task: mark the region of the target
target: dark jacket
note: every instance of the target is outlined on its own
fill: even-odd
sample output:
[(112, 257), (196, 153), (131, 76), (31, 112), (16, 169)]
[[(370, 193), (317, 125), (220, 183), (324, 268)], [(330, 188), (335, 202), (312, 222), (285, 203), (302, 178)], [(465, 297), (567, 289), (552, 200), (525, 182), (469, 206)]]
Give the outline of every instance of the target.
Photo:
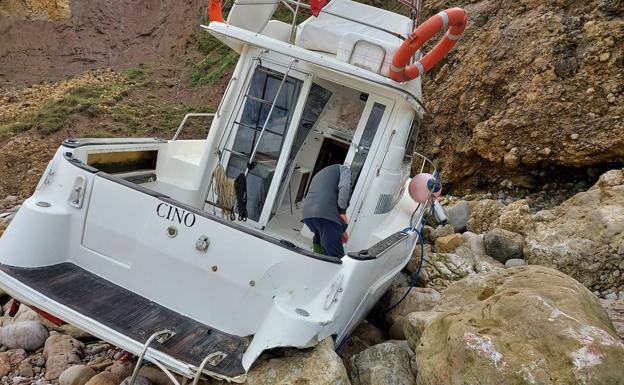
[(349, 203), (351, 191), (351, 175), (350, 168), (346, 166), (336, 164), (327, 167), (321, 170), (313, 177), (305, 199), (303, 203), (303, 219), (312, 218), (324, 218), (335, 222), (342, 223), (339, 218), (339, 214), (346, 213)]

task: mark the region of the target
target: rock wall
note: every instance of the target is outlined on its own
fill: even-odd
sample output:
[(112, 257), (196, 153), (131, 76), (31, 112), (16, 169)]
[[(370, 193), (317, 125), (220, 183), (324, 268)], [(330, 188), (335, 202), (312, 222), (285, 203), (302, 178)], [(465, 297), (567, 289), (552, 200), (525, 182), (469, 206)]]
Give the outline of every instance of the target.
[(576, 167), (612, 162), (624, 162), (624, 44), (624, 3), (617, 1), (595, 0), (540, 1), (534, 0), (439, 0), (425, 3), (427, 17), (447, 7), (464, 6), (470, 15), (468, 28), (449, 56), (432, 71), (424, 81), (424, 99), (431, 113), (421, 135), (423, 152), (440, 162), (444, 178), (455, 185), (478, 185), (483, 182), (499, 182), (513, 175), (536, 174), (531, 176), (544, 177), (543, 166)]
[(0, 3), (0, 17), (6, 17), (25, 20), (57, 21), (67, 19), (71, 16), (70, 4), (70, 0), (6, 0)]

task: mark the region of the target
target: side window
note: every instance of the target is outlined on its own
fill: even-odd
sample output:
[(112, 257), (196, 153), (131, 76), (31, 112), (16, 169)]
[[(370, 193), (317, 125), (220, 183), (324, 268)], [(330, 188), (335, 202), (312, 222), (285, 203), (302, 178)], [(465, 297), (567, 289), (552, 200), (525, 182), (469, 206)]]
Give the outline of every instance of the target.
[(352, 187), (356, 185), (362, 169), (373, 142), (386, 108), (385, 105), (378, 103), (374, 103), (369, 116), (361, 138), (358, 144), (358, 148), (351, 165), (352, 181)]
[(416, 115), (411, 126), (410, 130), (405, 146), (405, 152), (403, 160), (403, 166), (410, 166), (412, 162), (416, 143), (418, 139), (419, 132), (422, 124), (422, 120)]

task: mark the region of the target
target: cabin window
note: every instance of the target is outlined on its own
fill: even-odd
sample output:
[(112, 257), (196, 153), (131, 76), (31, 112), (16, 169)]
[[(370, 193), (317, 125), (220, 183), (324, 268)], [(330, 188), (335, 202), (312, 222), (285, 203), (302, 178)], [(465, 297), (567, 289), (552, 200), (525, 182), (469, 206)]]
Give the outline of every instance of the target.
[(352, 185), (355, 186), (359, 177), (364, 164), (373, 142), (374, 138), (384, 114), (386, 107), (385, 105), (375, 102), (372, 108), (365, 127), (358, 145), (357, 152), (354, 157), (351, 165), (352, 179)]
[[(264, 67), (257, 67), (252, 78), (249, 90), (244, 102), (243, 110), (238, 121), (234, 122), (237, 129), (232, 152), (226, 173), (230, 178), (236, 178), (240, 173), (244, 173), (249, 162), (255, 162), (256, 166), (249, 173), (247, 177), (247, 207), (249, 219), (258, 221), (274, 174), (287, 130), (290, 124), (302, 85), (302, 81), (292, 77), (287, 77), (279, 93), (277, 93), (284, 75)], [(251, 159), (255, 145), (257, 145), (255, 159)], [(268, 116), (273, 102), (276, 102), (270, 117)]]
[(405, 146), (405, 152), (403, 160), (403, 166), (410, 166), (413, 160), (413, 156), (415, 151), (415, 147), (419, 132), (422, 125), (422, 121), (419, 117), (415, 117), (413, 121), (410, 129)]
[[(287, 160), (286, 171), (283, 175), (278, 196), (279, 197), (283, 196), (288, 185), (287, 181), (292, 177), (291, 168), (293, 163), (303, 144), (325, 108), (332, 95), (331, 91), (313, 82), (311, 87), (293, 143)], [(299, 187), (297, 187), (297, 193), (295, 202), (302, 200), (310, 175), (307, 174), (302, 177)], [(272, 214), (273, 216), (278, 209), (281, 199), (277, 199)]]

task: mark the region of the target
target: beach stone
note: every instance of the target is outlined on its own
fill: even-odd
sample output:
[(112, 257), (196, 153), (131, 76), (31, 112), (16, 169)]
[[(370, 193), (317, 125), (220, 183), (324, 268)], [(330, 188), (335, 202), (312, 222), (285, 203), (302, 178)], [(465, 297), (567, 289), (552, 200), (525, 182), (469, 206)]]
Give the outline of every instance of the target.
[(558, 384), (618, 384), (624, 377), (624, 345), (618, 336), (606, 312), (592, 293), (577, 281), (558, 271), (542, 266), (527, 265), (511, 269), (503, 269), (487, 274), (472, 275), (449, 286), (435, 309), (441, 313), (424, 326), (420, 338), (411, 339), (412, 333), (407, 333), (409, 346), (415, 346), (419, 385), (492, 385), (516, 383), (521, 384), (552, 384), (555, 377)]
[(19, 364), (18, 369), (19, 375), (23, 377), (33, 377), (35, 373), (29, 359), (25, 359)]
[(83, 385), (87, 383), (90, 379), (96, 375), (96, 372), (91, 368), (87, 366), (83, 365), (74, 365), (64, 370), (61, 374), (59, 378), (59, 385)]
[(475, 256), (480, 257), (486, 255), (484, 243), (482, 234), (476, 234), (470, 231), (465, 231), (462, 235), (464, 242), (470, 249)]
[(447, 253), (452, 252), (458, 247), (464, 243), (464, 239), (461, 234), (454, 233), (456, 234), (446, 235), (448, 236), (438, 237), (435, 241), (435, 248), (436, 252), (441, 253)]
[(351, 359), (352, 374), (351, 381), (352, 385), (376, 385), (380, 384), (389, 385), (415, 385), (416, 381), (412, 369), (408, 352), (403, 348), (391, 342), (387, 342), (373, 346), (354, 356)]
[(452, 224), (449, 223), (445, 225), (440, 225), (434, 228), (430, 226), (424, 226), (423, 231), (423, 236), (425, 243), (433, 245), (437, 238), (449, 235), (454, 234), (454, 228)]
[(6, 376), (10, 373), (12, 368), (9, 355), (5, 352), (0, 352), (0, 377), (2, 377)]
[(105, 371), (94, 376), (87, 381), (84, 385), (120, 385), (121, 381), (118, 377), (109, 372)]
[(43, 355), (46, 361), (46, 367), (45, 380), (52, 381), (58, 379), (62, 372), (72, 365), (81, 364), (81, 358), (84, 345), (79, 341), (67, 335), (56, 334), (49, 337), (46, 341), (44, 346)]
[(125, 378), (131, 376), (135, 365), (134, 361), (130, 360), (122, 360), (124, 361), (116, 360), (111, 366), (106, 369), (119, 378)]
[(5, 326), (0, 329), (0, 343), (10, 349), (23, 349), (29, 351), (34, 351), (44, 346), (46, 340), (49, 336), (49, 333), (47, 329), (37, 321), (22, 321)]
[(506, 268), (510, 268), (520, 266), (522, 266), (526, 264), (526, 261), (523, 259), (510, 259), (506, 261), (504, 267)]
[(470, 204), (466, 201), (461, 200), (453, 206), (445, 209), (448, 219), (449, 223), (453, 225), (454, 232), (461, 233), (466, 230), (467, 223), (470, 217), (471, 211)]
[(505, 230), (496, 228), (490, 231), (484, 235), (484, 243), (486, 254), (503, 263), (510, 259), (523, 259), (523, 251), (522, 251), (524, 240), (521, 235)]

